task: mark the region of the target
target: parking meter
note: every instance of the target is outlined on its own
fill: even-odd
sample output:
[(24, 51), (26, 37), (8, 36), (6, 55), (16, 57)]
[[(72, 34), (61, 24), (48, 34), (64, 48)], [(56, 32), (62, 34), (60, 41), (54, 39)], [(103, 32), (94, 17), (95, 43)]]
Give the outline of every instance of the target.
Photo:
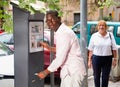
[(41, 12), (37, 12), (34, 14), (30, 14), (30, 12), (20, 8), (16, 4), (11, 2), (11, 3), (13, 7), (13, 15), (14, 39), (14, 44), (15, 50), (14, 55), (14, 59), (15, 77), (15, 87), (44, 87), (44, 80), (40, 80), (35, 74), (37, 72), (39, 72), (43, 70), (44, 62), (44, 54), (43, 49), (38, 42), (43, 41), (44, 22), (44, 14), (40, 13)]

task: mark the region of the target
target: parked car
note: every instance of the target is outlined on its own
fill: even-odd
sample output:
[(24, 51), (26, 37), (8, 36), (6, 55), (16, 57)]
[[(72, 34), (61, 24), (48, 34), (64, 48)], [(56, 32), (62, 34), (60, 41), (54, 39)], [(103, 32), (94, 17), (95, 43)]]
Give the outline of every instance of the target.
[[(106, 22), (108, 26), (108, 31), (112, 32), (115, 38), (117, 46), (118, 45), (120, 45), (120, 23), (118, 22)], [(87, 24), (87, 30), (88, 44), (91, 36), (91, 35), (97, 31), (96, 26), (98, 23), (98, 21), (88, 21)], [(79, 39), (80, 37), (80, 26), (81, 22), (78, 22), (74, 25), (73, 25), (72, 29), (76, 34), (78, 37)]]
[(0, 28), (0, 34), (4, 33), (5, 31), (4, 30)]
[(9, 33), (5, 32), (1, 34), (0, 35), (0, 42), (1, 42), (7, 45), (10, 49), (14, 50), (14, 38), (12, 33)]
[(13, 50), (12, 50), (7, 46), (4, 44), (0, 42), (0, 76), (14, 76), (14, 54)]

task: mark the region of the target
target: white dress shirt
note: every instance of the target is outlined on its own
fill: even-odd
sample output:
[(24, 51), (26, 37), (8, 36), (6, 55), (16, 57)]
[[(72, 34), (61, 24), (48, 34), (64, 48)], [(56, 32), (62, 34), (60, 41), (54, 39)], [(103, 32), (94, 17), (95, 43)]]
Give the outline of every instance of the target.
[(84, 61), (82, 57), (81, 56), (79, 42), (77, 37), (73, 31), (68, 27), (64, 24), (61, 24), (61, 25), (58, 30), (57, 30), (55, 34), (56, 40), (56, 57), (52, 62), (48, 68), (48, 70), (52, 72), (56, 71), (60, 66), (61, 68), (60, 77), (63, 78), (67, 75), (70, 74), (68, 75), (73, 75), (74, 73), (79, 72), (82, 74), (80, 75), (86, 75), (86, 71)]
[[(107, 33), (104, 37), (98, 32), (94, 33), (91, 37), (90, 42), (88, 48), (89, 50), (93, 51), (93, 54), (99, 56), (108, 56), (112, 55), (111, 46), (112, 44), (112, 50), (116, 50), (117, 49), (115, 40), (113, 34), (109, 32), (108, 32)], [(111, 35), (111, 38), (110, 40), (110, 36)], [(109, 36), (109, 33), (111, 34)]]

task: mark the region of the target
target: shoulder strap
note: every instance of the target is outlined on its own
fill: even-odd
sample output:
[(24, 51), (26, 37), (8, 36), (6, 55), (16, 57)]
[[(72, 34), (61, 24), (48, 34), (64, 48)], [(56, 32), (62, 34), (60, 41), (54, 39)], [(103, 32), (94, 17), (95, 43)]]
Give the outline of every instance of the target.
[(109, 34), (111, 41), (111, 50), (112, 48), (112, 38), (110, 32)]
[(111, 35), (109, 32), (110, 39), (112, 40)]

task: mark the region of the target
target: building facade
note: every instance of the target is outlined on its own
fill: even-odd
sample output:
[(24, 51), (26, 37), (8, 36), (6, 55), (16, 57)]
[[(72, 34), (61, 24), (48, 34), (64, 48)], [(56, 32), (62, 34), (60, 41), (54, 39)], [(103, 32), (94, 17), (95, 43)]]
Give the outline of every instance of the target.
[[(62, 0), (61, 5), (63, 5), (63, 9), (62, 9), (64, 13), (62, 20), (63, 22), (70, 26), (71, 26), (76, 23), (76, 22), (80, 20), (80, 12), (81, 14), (80, 9), (80, 0), (79, 1), (77, 0), (64, 0), (66, 1)], [(94, 5), (93, 7), (94, 3), (94, 0), (88, 0), (87, 3), (87, 9), (88, 7), (87, 12), (87, 20), (90, 21), (95, 21), (99, 20), (99, 16), (100, 16), (99, 12), (99, 8), (96, 7), (96, 9)], [(103, 10), (103, 17), (108, 16), (109, 16), (110, 12), (112, 15), (112, 21), (120, 21), (120, 6), (112, 6), (108, 8), (106, 6)], [(120, 1), (120, 0), (116, 0), (119, 1)]]

